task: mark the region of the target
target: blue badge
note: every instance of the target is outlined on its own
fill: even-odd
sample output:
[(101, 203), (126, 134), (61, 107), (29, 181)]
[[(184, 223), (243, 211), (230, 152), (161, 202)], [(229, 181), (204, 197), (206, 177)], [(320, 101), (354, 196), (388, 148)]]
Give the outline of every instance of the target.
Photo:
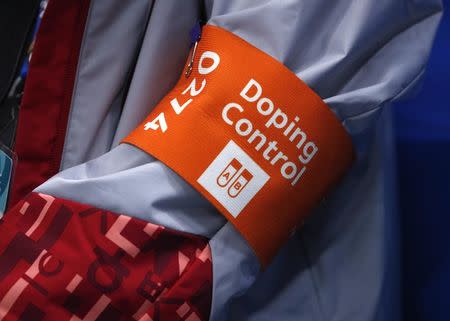
[(0, 217), (2, 216), (6, 209), (11, 178), (12, 176), (13, 164), (13, 160), (5, 151), (0, 149)]

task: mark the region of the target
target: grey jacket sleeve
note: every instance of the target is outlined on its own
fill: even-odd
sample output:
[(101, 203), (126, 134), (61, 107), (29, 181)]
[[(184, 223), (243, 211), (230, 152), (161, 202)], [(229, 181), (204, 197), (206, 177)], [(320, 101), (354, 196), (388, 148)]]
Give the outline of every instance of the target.
[[(232, 314), (231, 320), (273, 320), (275, 314), (279, 320), (394, 320), (395, 311), (382, 310), (381, 298), (387, 290), (395, 297), (395, 291), (384, 286), (387, 278), (396, 268), (396, 263), (387, 264), (391, 254), (386, 242), (396, 242), (396, 233), (391, 231), (395, 216), (385, 192), (387, 167), (384, 162), (390, 135), (386, 106), (410, 90), (422, 77), (441, 10), (440, 0), (414, 0), (402, 1), (380, 0), (349, 1), (345, 0), (327, 1), (284, 0), (280, 1), (209, 0), (205, 2), (208, 23), (227, 29), (271, 55), (283, 63), (322, 97), (342, 122), (352, 137), (358, 153), (357, 162), (348, 177), (318, 210), (306, 227), (287, 244), (268, 271), (261, 275), (256, 257), (237, 231), (205, 200), (190, 186), (158, 160), (131, 146), (118, 144), (146, 115), (176, 81), (188, 52), (188, 38), (184, 36), (198, 18), (200, 4), (196, 1), (173, 1), (154, 2), (137, 61), (136, 68), (122, 109), (118, 112), (111, 100), (100, 101), (89, 85), (96, 83), (95, 64), (103, 61), (89, 59), (89, 55), (103, 40), (95, 41), (95, 34), (101, 34), (103, 15), (91, 13), (84, 40), (86, 47), (79, 66), (84, 76), (83, 85), (76, 88), (75, 97), (84, 97), (103, 106), (102, 115), (89, 115), (101, 129), (102, 120), (110, 116), (116, 118), (117, 128), (103, 131), (107, 137), (96, 151), (80, 154), (73, 148), (66, 148), (62, 172), (39, 187), (36, 191), (131, 215), (176, 229), (209, 237), (212, 251), (214, 284), (211, 320), (226, 320)], [(73, 146), (93, 139), (96, 133), (78, 132), (74, 126), (65, 146)], [(84, 113), (83, 104), (74, 99), (69, 125)], [(146, 14), (132, 5), (121, 4), (122, 9), (138, 15)], [(110, 1), (102, 5), (112, 10), (122, 1)], [(109, 71), (108, 78), (115, 77), (114, 70)], [(123, 28), (131, 23), (125, 18)]]

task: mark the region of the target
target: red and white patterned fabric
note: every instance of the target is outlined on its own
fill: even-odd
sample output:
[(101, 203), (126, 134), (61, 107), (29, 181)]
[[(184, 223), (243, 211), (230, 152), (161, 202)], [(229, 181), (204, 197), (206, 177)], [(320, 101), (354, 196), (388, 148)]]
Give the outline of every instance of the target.
[(197, 321), (208, 320), (211, 302), (212, 280), (211, 254), (207, 239), (175, 231), (137, 219), (46, 195), (33, 193), (16, 205), (1, 222), (0, 229), (0, 315), (0, 320), (38, 321), (42, 320), (101, 321), (137, 320), (142, 321), (175, 320)]

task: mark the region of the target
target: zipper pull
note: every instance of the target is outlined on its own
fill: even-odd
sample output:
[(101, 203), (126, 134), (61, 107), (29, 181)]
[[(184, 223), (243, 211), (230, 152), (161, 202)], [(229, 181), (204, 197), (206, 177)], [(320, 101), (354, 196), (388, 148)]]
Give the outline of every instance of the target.
[(191, 51), (190, 56), (189, 63), (185, 72), (185, 77), (188, 78), (191, 74), (193, 69), (194, 61), (199, 41), (201, 40), (202, 30), (202, 26), (200, 22), (197, 22), (191, 31), (190, 36), (191, 34)]

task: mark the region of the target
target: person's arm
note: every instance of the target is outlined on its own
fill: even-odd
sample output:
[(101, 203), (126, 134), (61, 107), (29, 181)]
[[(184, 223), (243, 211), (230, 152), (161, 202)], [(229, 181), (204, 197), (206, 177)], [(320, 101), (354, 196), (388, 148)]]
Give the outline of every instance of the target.
[[(312, 3), (304, 1), (207, 1), (208, 24), (222, 28), (243, 39), (282, 63), (322, 98), (352, 137), (358, 159), (363, 155), (380, 109), (402, 94), (422, 75), (441, 8), (439, 1), (406, 2), (376, 1), (358, 2), (336, 1), (331, 5), (326, 0)], [(161, 291), (161, 301), (175, 299), (192, 276), (192, 290), (203, 282), (207, 288), (201, 292), (202, 298), (188, 297), (182, 298), (192, 303), (197, 299), (206, 304), (211, 300), (211, 320), (226, 320), (228, 305), (231, 299), (241, 294), (253, 284), (260, 269), (258, 258), (240, 233), (194, 188), (160, 161), (131, 145), (121, 144), (99, 158), (63, 171), (40, 186), (34, 191), (56, 198), (55, 204), (62, 206), (69, 200), (102, 209), (92, 215), (99, 215), (105, 210), (142, 220), (138, 226), (148, 222), (167, 229), (169, 243), (174, 241), (174, 248), (167, 249), (164, 242), (152, 243), (156, 252), (167, 252), (172, 256), (186, 244), (186, 254), (192, 244), (202, 243), (204, 251), (191, 256), (181, 255), (175, 260), (162, 261), (170, 270), (175, 266), (189, 267), (189, 272), (180, 276), (180, 282), (168, 283), (167, 291)], [(29, 201), (31, 209), (43, 202), (35, 194)], [(205, 267), (198, 262), (211, 264), (211, 278), (202, 272)], [(12, 211), (17, 215), (23, 208), (22, 202)], [(115, 219), (120, 224), (118, 216), (111, 216), (111, 224)], [(209, 316), (200, 313), (199, 317), (204, 320)], [(70, 205), (76, 208), (86, 209), (81, 205)], [(177, 309), (184, 305), (181, 300)], [(155, 311), (148, 307), (149, 314)], [(179, 235), (177, 231), (188, 233)]]

